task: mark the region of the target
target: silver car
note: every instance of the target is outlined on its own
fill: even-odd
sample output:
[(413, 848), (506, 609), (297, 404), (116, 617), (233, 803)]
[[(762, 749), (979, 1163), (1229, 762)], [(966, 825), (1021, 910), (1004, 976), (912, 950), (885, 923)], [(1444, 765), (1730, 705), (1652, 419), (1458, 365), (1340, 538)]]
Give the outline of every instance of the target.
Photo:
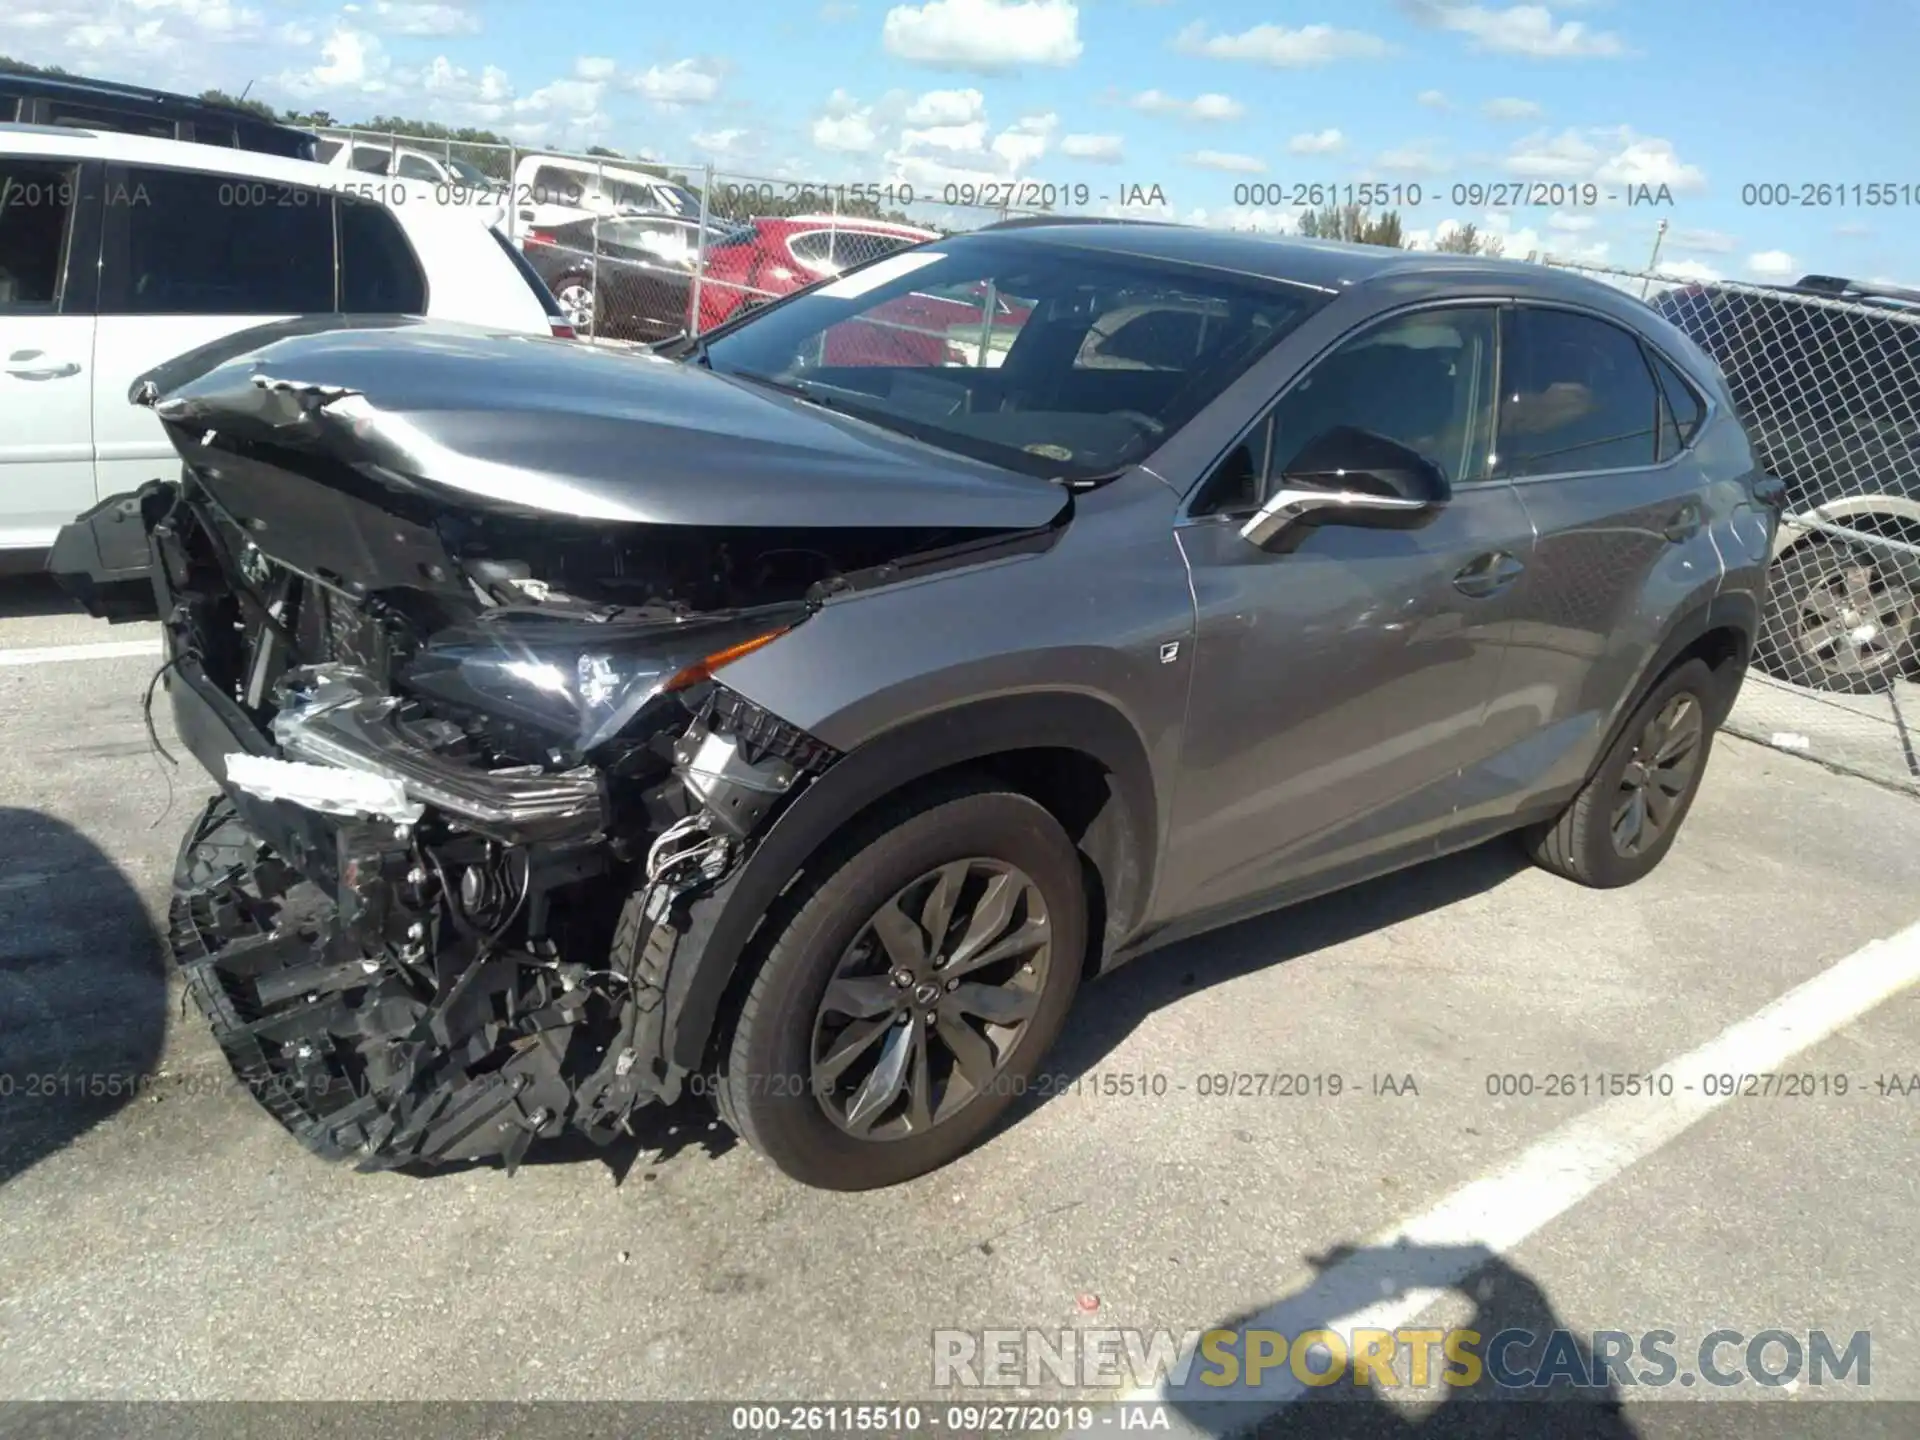
[(890, 255), (662, 354), (629, 355), (424, 321), (323, 317), (266, 327), (176, 359), (133, 388), (166, 425), (185, 466), (69, 525), (50, 565), (98, 615), (161, 618), (170, 649), (163, 673), (181, 739), (221, 786), (182, 844), (170, 932), (178, 963), (239, 1076), (312, 1149), (372, 1166), (522, 1154), (570, 1128), (606, 1141), (643, 1105), (697, 1093), (787, 1174), (820, 1187), (885, 1186), (946, 1163), (989, 1132), (1042, 1063), (1083, 980), (1182, 937), (1512, 832), (1546, 868), (1593, 887), (1636, 881), (1674, 844), (1750, 655), (1781, 493), (1755, 463), (1717, 370), (1683, 334), (1630, 295), (1538, 266), (1136, 224), (1012, 224)]

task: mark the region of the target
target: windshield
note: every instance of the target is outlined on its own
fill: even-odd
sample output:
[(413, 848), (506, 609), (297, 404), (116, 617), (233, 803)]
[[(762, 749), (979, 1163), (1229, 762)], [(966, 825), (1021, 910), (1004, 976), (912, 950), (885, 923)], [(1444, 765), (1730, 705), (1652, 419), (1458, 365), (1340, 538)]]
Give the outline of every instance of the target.
[(1145, 458), (1329, 297), (1316, 290), (1159, 260), (991, 235), (955, 238), (881, 259), (769, 309), (705, 346), (705, 360), (717, 371), (797, 395), (936, 445), (1031, 474), (1090, 481)]

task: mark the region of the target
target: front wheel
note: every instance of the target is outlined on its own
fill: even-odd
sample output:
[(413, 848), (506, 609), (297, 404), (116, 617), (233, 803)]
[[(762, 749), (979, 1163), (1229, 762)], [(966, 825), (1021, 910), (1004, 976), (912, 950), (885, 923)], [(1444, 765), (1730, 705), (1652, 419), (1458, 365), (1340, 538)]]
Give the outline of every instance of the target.
[(1541, 867), (1593, 888), (1611, 888), (1636, 882), (1656, 867), (1670, 849), (1698, 791), (1711, 749), (1718, 684), (1712, 670), (1701, 660), (1690, 660), (1672, 670), (1642, 699), (1586, 784), (1556, 820), (1521, 833), (1523, 842)]
[(1077, 988), (1086, 949), (1086, 901), (1078, 853), (1051, 813), (1029, 798), (983, 782), (880, 817), (849, 838), (779, 926), (742, 1007), (716, 1086), (721, 1116), (786, 1174), (822, 1189), (858, 1190), (895, 1184), (944, 1165), (969, 1149), (1020, 1094), (1056, 1036)]

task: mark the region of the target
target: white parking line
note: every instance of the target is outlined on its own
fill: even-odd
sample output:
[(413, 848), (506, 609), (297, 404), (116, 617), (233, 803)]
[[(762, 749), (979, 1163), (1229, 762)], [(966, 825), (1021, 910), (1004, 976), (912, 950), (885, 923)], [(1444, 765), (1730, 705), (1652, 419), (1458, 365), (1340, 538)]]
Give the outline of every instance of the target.
[(0, 667), (20, 666), (58, 662), (138, 657), (159, 657), (163, 650), (158, 637), (150, 639), (97, 642), (64, 645), (0, 649)]
[[(1445, 1293), (1494, 1257), (1509, 1252), (1632, 1166), (1672, 1141), (1732, 1098), (1719, 1084), (1710, 1095), (1703, 1077), (1776, 1074), (1794, 1056), (1843, 1028), (1920, 979), (1920, 923), (1854, 952), (1689, 1053), (1649, 1072), (1673, 1076), (1672, 1093), (1615, 1098), (1562, 1125), (1500, 1169), (1465, 1185), (1322, 1272), (1314, 1284), (1268, 1308), (1235, 1329), (1274, 1331), (1292, 1337), (1309, 1330), (1328, 1329), (1349, 1340), (1356, 1329), (1396, 1329), (1410, 1324)], [(1253, 1423), (1261, 1407), (1278, 1408), (1308, 1393), (1288, 1367), (1273, 1366), (1255, 1387), (1216, 1388), (1199, 1382), (1207, 1367), (1195, 1366), (1180, 1384), (1170, 1381), (1126, 1396), (1121, 1405), (1166, 1403), (1175, 1435), (1221, 1435)]]

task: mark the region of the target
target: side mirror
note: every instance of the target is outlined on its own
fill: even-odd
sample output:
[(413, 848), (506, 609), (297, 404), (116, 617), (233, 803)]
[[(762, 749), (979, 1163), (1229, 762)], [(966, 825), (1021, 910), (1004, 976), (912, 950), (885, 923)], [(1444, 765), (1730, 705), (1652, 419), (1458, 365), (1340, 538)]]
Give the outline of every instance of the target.
[(1304, 446), (1282, 474), (1279, 486), (1240, 531), (1249, 542), (1264, 547), (1297, 523), (1342, 524), (1404, 529), (1421, 523), (1450, 497), (1450, 486), (1438, 467), (1416, 452), (1384, 436), (1348, 425), (1322, 431)]

